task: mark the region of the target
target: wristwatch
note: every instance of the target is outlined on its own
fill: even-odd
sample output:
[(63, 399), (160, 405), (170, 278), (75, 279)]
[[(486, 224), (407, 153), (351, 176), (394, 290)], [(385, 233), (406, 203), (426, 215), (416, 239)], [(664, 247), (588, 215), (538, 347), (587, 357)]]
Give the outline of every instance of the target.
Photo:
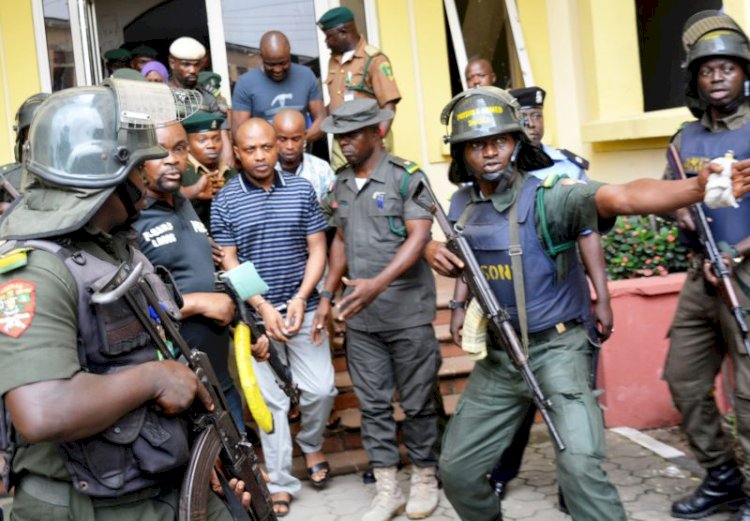
[(448, 304), (448, 308), (452, 310), (459, 309), (465, 309), (466, 305), (466, 301), (456, 301), (452, 299), (450, 299)]
[(326, 298), (330, 301), (333, 302), (334, 296), (334, 294), (329, 291), (323, 290), (319, 291), (320, 298)]

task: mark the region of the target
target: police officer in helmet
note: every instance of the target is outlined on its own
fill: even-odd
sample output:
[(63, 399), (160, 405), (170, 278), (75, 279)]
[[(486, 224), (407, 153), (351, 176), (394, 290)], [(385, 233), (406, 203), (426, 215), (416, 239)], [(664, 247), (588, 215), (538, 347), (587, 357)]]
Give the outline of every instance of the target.
[[(140, 261), (147, 273), (153, 269), (142, 254), (131, 248), (125, 229), (143, 206), (145, 189), (139, 166), (143, 161), (167, 155), (155, 138), (153, 121), (145, 107), (123, 106), (135, 97), (126, 95), (133, 83), (109, 79), (104, 86), (72, 88), (53, 94), (39, 108), (30, 129), (26, 163), (31, 179), (23, 198), (0, 220), (0, 236), (7, 241), (0, 249), (3, 260), (0, 281), (0, 394), (13, 422), (10, 439), (0, 440), (0, 445), (16, 444), (11, 464), (11, 478), (15, 489), (13, 517), (19, 520), (54, 519), (175, 520), (182, 475), (190, 453), (184, 411), (195, 401), (210, 409), (214, 405), (193, 372), (177, 361), (158, 361), (156, 346), (122, 299), (108, 302), (93, 298), (109, 291), (106, 282), (129, 271), (129, 267)], [(231, 519), (220, 500), (210, 493), (208, 516), (212, 519)], [(172, 99), (166, 85), (141, 93), (140, 98)], [(242, 482), (230, 482), (247, 507), (250, 499)], [(171, 311), (176, 303), (165, 297), (164, 304)]]
[[(15, 118), (14, 130), (16, 134), (14, 149), (15, 162), (0, 167), (0, 174), (4, 180), (0, 188), (2, 191), (2, 202), (0, 202), (0, 214), (8, 207), (10, 202), (14, 200), (17, 193), (21, 191), (23, 183), (23, 148), (27, 140), (28, 132), (32, 119), (39, 105), (50, 95), (45, 93), (38, 93), (27, 98), (21, 105), (16, 113)], [(9, 183), (10, 187), (5, 183)]]
[[(682, 291), (670, 332), (670, 347), (664, 373), (675, 403), (683, 418), (682, 426), (698, 461), (706, 470), (706, 477), (696, 491), (672, 504), (671, 515), (684, 519), (701, 519), (719, 510), (740, 508), (733, 521), (750, 521), (750, 475), (736, 463), (732, 440), (723, 431), (721, 414), (718, 410), (713, 395), (714, 381), (725, 357), (731, 357), (734, 374), (737, 435), (746, 457), (750, 451), (750, 362), (739, 338), (737, 325), (704, 266), (703, 248), (694, 233), (695, 226), (686, 210), (676, 213), (682, 230), (681, 241), (691, 252), (691, 269)], [(672, 140), (688, 176), (694, 176), (704, 163), (732, 151), (741, 164), (750, 157), (750, 42), (746, 34), (732, 18), (718, 11), (708, 10), (693, 15), (685, 24), (682, 39), (686, 54), (685, 66), (687, 71), (686, 102), (697, 120), (684, 125)], [(736, 208), (704, 209), (712, 233), (731, 264), (739, 304), (746, 309), (750, 306), (750, 264), (744, 258), (750, 250), (750, 201), (742, 200)], [(663, 177), (674, 178), (672, 168), (668, 166)]]
[[(507, 309), (520, 338), (528, 337), (529, 363), (551, 405), (551, 415), (567, 448), (557, 454), (558, 477), (572, 517), (578, 521), (625, 521), (626, 515), (615, 487), (609, 481), (600, 464), (606, 455), (602, 415), (591, 388), (589, 376), (592, 350), (583, 321), (588, 303), (577, 288), (582, 273), (576, 256), (556, 246), (574, 242), (582, 230), (608, 231), (618, 214), (665, 212), (701, 200), (710, 168), (704, 167), (697, 177), (684, 181), (660, 181), (643, 178), (624, 185), (582, 184), (567, 180), (544, 184), (526, 171), (549, 164), (549, 160), (525, 135), (517, 101), (504, 91), (490, 87), (478, 87), (459, 94), (443, 109), (442, 123), (451, 123), (452, 175), (459, 181), (472, 182), (453, 196), (449, 216), (463, 225), (464, 233), (499, 302)], [(444, 436), (440, 470), (446, 494), (462, 520), (500, 519), (499, 505), (486, 478), (501, 452), (508, 446), (532, 401), (521, 376), (491, 334), (484, 359), (478, 361)], [(463, 263), (441, 243), (432, 241), (425, 252), (429, 262), (440, 274), (457, 276)], [(744, 180), (750, 173), (750, 164), (739, 164), (733, 176), (735, 194), (745, 191)], [(511, 259), (511, 236), (517, 234), (520, 248), (513, 248), (515, 261)], [(523, 294), (513, 285), (516, 280), (526, 290)]]

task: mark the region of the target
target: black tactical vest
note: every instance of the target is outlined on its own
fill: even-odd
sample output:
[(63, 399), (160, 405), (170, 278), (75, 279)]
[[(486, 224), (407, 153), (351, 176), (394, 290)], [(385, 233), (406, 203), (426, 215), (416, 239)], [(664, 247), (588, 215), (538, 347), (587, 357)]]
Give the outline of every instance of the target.
[[(148, 404), (130, 412), (103, 432), (82, 440), (60, 444), (75, 489), (92, 497), (113, 498), (150, 487), (159, 486), (170, 480), (173, 471), (187, 464), (190, 455), (186, 421), (180, 417), (167, 417)], [(0, 255), (16, 247), (25, 246), (50, 252), (58, 256), (69, 270), (76, 283), (78, 295), (78, 344), (79, 360), (83, 370), (96, 374), (109, 374), (143, 363), (158, 359), (156, 345), (131, 310), (123, 297), (107, 305), (92, 303), (91, 297), (94, 292), (119, 284), (126, 274), (116, 265), (84, 251), (49, 241), (29, 240), (21, 242), (10, 241), (0, 248)], [(154, 268), (141, 252), (131, 248), (129, 267), (141, 262), (144, 267), (142, 276), (156, 292), (168, 313), (175, 317), (179, 317), (179, 309), (174, 300), (174, 293), (157, 275)], [(147, 310), (148, 306), (143, 297), (137, 294), (137, 301)]]

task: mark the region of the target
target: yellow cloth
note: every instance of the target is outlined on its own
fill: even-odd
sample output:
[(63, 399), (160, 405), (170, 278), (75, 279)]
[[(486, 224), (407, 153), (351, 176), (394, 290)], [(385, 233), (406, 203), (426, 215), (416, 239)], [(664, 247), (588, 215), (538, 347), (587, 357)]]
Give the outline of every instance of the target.
[(468, 355), (470, 359), (477, 361), (486, 358), (487, 354), (487, 340), (488, 320), (480, 306), (477, 299), (473, 299), (467, 308), (462, 331), (462, 348)]

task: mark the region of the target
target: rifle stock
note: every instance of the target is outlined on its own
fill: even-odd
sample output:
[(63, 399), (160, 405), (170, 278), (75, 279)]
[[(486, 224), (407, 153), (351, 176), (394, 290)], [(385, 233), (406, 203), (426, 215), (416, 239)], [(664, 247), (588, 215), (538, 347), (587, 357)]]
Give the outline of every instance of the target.
[[(413, 196), (415, 202), (433, 214), (438, 224), (445, 235), (448, 248), (464, 262), (463, 278), (488, 319), (489, 323), (502, 343), (506, 352), (514, 363), (531, 392), (532, 398), (549, 430), (551, 437), (560, 451), (565, 451), (565, 445), (549, 413), (551, 403), (545, 396), (529, 365), (528, 360), (510, 320), (510, 316), (505, 309), (501, 307), (495, 295), (486, 280), (466, 238), (462, 234), (462, 230), (452, 227), (445, 213), (429, 185), (422, 181)], [(423, 191), (428, 195), (431, 203), (428, 207), (418, 199)]]
[[(731, 275), (713, 235), (709, 222), (700, 203), (696, 203), (689, 207), (696, 229), (697, 233), (705, 254), (719, 283), (719, 289), (738, 327), (741, 342), (744, 346), (746, 353), (750, 357), (750, 344), (749, 333), (744, 311), (740, 305), (733, 285)], [(682, 165), (679, 154), (674, 144), (670, 143), (668, 150), (668, 161), (677, 175), (681, 179), (688, 179)]]

